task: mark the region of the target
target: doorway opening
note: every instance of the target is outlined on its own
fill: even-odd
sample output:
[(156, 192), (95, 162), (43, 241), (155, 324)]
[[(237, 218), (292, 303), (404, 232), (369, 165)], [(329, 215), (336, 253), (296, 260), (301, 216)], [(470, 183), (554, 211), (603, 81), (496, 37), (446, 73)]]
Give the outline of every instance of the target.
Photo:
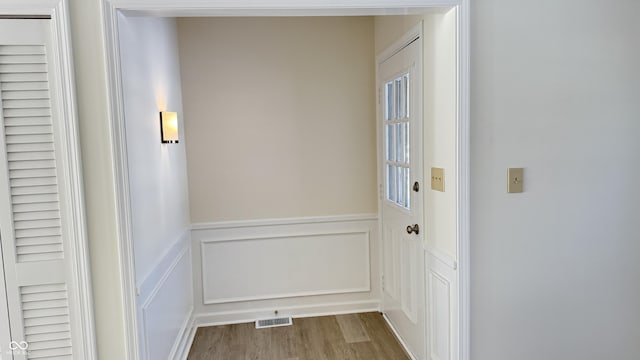
[[(334, 296), (341, 296), (348, 293), (358, 294), (367, 293), (373, 294), (373, 296), (380, 296), (380, 292), (376, 293), (375, 287), (380, 288), (382, 277), (379, 272), (385, 272), (379, 264), (382, 249), (374, 243), (373, 250), (374, 255), (372, 259), (367, 259), (359, 254), (363, 248), (370, 252), (370, 238), (363, 242), (362, 238), (355, 235), (348, 239), (344, 238), (336, 239), (336, 233), (359, 234), (367, 231), (357, 227), (366, 223), (370, 225), (371, 222), (377, 222), (378, 219), (372, 219), (370, 215), (365, 213), (366, 216), (356, 217), (354, 213), (347, 214), (352, 218), (346, 219), (335, 213), (331, 213), (326, 216), (320, 221), (315, 215), (304, 216), (293, 219), (290, 217), (285, 220), (280, 216), (276, 215), (271, 218), (264, 218), (256, 217), (245, 219), (246, 221), (235, 218), (227, 218), (215, 219), (212, 221), (198, 221), (195, 226), (191, 226), (182, 233), (175, 231), (178, 235), (174, 237), (180, 239), (168, 244), (169, 250), (162, 254), (155, 260), (155, 264), (163, 264), (165, 261), (170, 268), (183, 271), (182, 276), (189, 276), (190, 267), (185, 265), (183, 268), (182, 261), (187, 265), (190, 261), (193, 250), (193, 275), (200, 278), (194, 279), (193, 284), (195, 289), (194, 296), (191, 300), (196, 304), (194, 313), (189, 313), (189, 307), (188, 308), (189, 299), (185, 300), (185, 311), (189, 314), (189, 318), (181, 325), (186, 329), (194, 325), (201, 325), (208, 322), (206, 321), (198, 323), (194, 322), (193, 316), (207, 315), (206, 310), (216, 308), (216, 317), (209, 319), (208, 323), (221, 322), (225, 322), (223, 315), (233, 313), (237, 315), (238, 311), (232, 307), (234, 303), (243, 302), (245, 315), (253, 317), (257, 311), (263, 311), (275, 308), (283, 309), (279, 303), (288, 297), (309, 299), (315, 296), (319, 297)], [(265, 239), (274, 237), (272, 233), (264, 233), (264, 227), (268, 227), (272, 229), (275, 227), (290, 227), (289, 230), (283, 230), (275, 237), (288, 239), (287, 241), (273, 240), (269, 241), (270, 245), (279, 251), (284, 248), (290, 248), (294, 240), (302, 243), (307, 240), (299, 240), (301, 228), (307, 229), (311, 227), (315, 229), (327, 225), (324, 223), (330, 223), (329, 227), (333, 232), (323, 229), (314, 231), (323, 235), (323, 245), (332, 244), (339, 246), (348, 253), (350, 251), (357, 256), (346, 257), (338, 264), (343, 264), (347, 265), (353, 262), (348, 259), (356, 259), (354, 267), (359, 267), (357, 272), (352, 271), (347, 268), (337, 270), (350, 270), (345, 274), (357, 274), (352, 277), (347, 276), (343, 276), (340, 280), (345, 282), (339, 284), (335, 282), (326, 286), (321, 286), (308, 288), (301, 286), (295, 288), (293, 292), (288, 292), (290, 289), (282, 289), (269, 292), (268, 289), (260, 289), (259, 297), (254, 297), (255, 293), (247, 292), (242, 288), (234, 287), (233, 279), (227, 283), (221, 282), (225, 279), (215, 277), (215, 272), (203, 271), (205, 263), (215, 263), (224, 264), (225, 256), (220, 257), (220, 254), (228, 254), (226, 251), (233, 253), (234, 249), (228, 248), (238, 244), (238, 242), (230, 241), (230, 237), (241, 235), (243, 245), (248, 244), (247, 239), (259, 240), (252, 249), (243, 248), (239, 250), (250, 254), (253, 252), (257, 256), (266, 250), (262, 247), (265, 243)], [(129, 157), (131, 150), (135, 145), (136, 138), (131, 137), (131, 130), (128, 131), (128, 120), (126, 115), (127, 107), (127, 98), (123, 96), (122, 85), (119, 89), (115, 89), (118, 95), (115, 106), (123, 111), (116, 112), (123, 115), (116, 120), (121, 122), (115, 127), (116, 133), (115, 138), (120, 147), (117, 158), (120, 160), (122, 167), (119, 176), (124, 176), (125, 181), (120, 183), (126, 188), (137, 179), (131, 177), (132, 171), (132, 165)], [(144, 328), (152, 328), (154, 319), (152, 315), (153, 311), (157, 311), (162, 307), (162, 303), (154, 303), (154, 301), (138, 301), (134, 298), (132, 303), (133, 307), (132, 314), (138, 314), (137, 319), (138, 324), (136, 332), (138, 336), (137, 340), (142, 343), (141, 348), (147, 348), (141, 352), (148, 357), (152, 351), (157, 351), (155, 346), (150, 346), (149, 341), (154, 341), (149, 339), (148, 334), (145, 334)], [(153, 284), (154, 279), (164, 280), (164, 283), (170, 282), (172, 274), (155, 274), (150, 270), (139, 272), (138, 269), (134, 268), (132, 259), (136, 259), (135, 264), (137, 268), (141, 263), (151, 263), (153, 266), (153, 261), (146, 259), (139, 262), (136, 253), (141, 254), (140, 250), (135, 251), (135, 244), (129, 243), (129, 264), (133, 277), (130, 282), (138, 291), (144, 293), (146, 289), (151, 292), (165, 291)], [(119, 44), (113, 41), (108, 42), (113, 45), (112, 51), (118, 55), (114, 72), (122, 74), (122, 83), (132, 79), (131, 75), (127, 76), (124, 75), (122, 64), (125, 58)], [(156, 11), (150, 11), (146, 12), (139, 9), (137, 13), (134, 14), (129, 11), (126, 15), (118, 11), (123, 9), (114, 7), (112, 15), (115, 15), (115, 18), (120, 17), (120, 21), (129, 19), (139, 15), (159, 15), (160, 13)], [(130, 204), (132, 212), (136, 210), (131, 204), (139, 202), (134, 198), (141, 192), (129, 188), (122, 192), (126, 203)], [(160, 150), (160, 157), (168, 158), (175, 155), (175, 148), (167, 148)], [(186, 141), (187, 147), (185, 151), (183, 157), (190, 160), (186, 162), (191, 166), (190, 153), (195, 153), (189, 150), (189, 129), (185, 132), (187, 135)], [(178, 337), (183, 337), (186, 339), (182, 345), (188, 343), (189, 331), (180, 329), (178, 332)], [(118, 18), (110, 23), (108, 21), (109, 26), (113, 26), (120, 31), (120, 39), (123, 38), (122, 28), (118, 23)], [(132, 228), (126, 230), (124, 234), (131, 240), (136, 238), (132, 235), (135, 231), (135, 221)], [(452, 190), (455, 189), (458, 194), (458, 177), (452, 177), (450, 185)], [(316, 243), (310, 242), (299, 251), (306, 252), (313, 250)], [(258, 309), (251, 309), (247, 308), (246, 304), (254, 303), (259, 302), (263, 306)], [(372, 196), (375, 199), (379, 199), (379, 191), (374, 181), (374, 188)], [(376, 127), (375, 104), (371, 121), (375, 132)], [(329, 312), (341, 311), (331, 307), (317, 308)], [(431, 312), (443, 310), (440, 308), (434, 307), (430, 309), (424, 308), (425, 315), (430, 310)], [(460, 89), (457, 83), (453, 84), (457, 100)], [(173, 251), (176, 255), (171, 259), (161, 256)], [(228, 269), (234, 265), (233, 259), (229, 259), (230, 263), (224, 265), (223, 269)], [(376, 90), (375, 85), (370, 93), (374, 103), (376, 102), (375, 97)], [(338, 284), (339, 295), (329, 286)], [(234, 318), (231, 316), (225, 320), (229, 322), (238, 321), (238, 317)], [(454, 247), (457, 256), (458, 245), (457, 247), (458, 237), (454, 241)], [(459, 226), (457, 212), (455, 216), (454, 226)], [(453, 356), (451, 344), (445, 349)], [(368, 281), (364, 280), (360, 275), (364, 273), (369, 277)], [(377, 151), (374, 146), (372, 155), (375, 161)], [(180, 347), (179, 345), (169, 350), (175, 353)], [(457, 287), (458, 282), (446, 284), (448, 286)], [(285, 310), (296, 306), (290, 304), (284, 306)], [(452, 263), (454, 267), (458, 267), (455, 259), (448, 262)], [(375, 68), (375, 58), (371, 58), (372, 68)], [(222, 293), (217, 292), (220, 288), (230, 290)], [(183, 106), (185, 107), (185, 114), (187, 112), (184, 97), (182, 97)], [(233, 88), (234, 83), (225, 83), (229, 88)], [(185, 116), (184, 121), (188, 127), (189, 118)], [(441, 255), (446, 252), (439, 253), (434, 249), (434, 254)], [(164, 110), (171, 111), (173, 109), (153, 109), (160, 111)], [(231, 157), (234, 153), (230, 150), (227, 155)], [(130, 220), (136, 215), (132, 214), (128, 214)], [(307, 256), (312, 259), (313, 252), (310, 252)], [(456, 32), (455, 42), (457, 45), (458, 35)], [(222, 173), (226, 169), (222, 168), (217, 169)], [(456, 169), (459, 165), (456, 158), (455, 165)], [(446, 256), (439, 256), (447, 262)], [(189, 197), (191, 199), (195, 196), (192, 192)], [(457, 139), (459, 134), (455, 133), (453, 136)], [(417, 358), (423, 358), (423, 355), (416, 355)], [(456, 102), (455, 109), (458, 110), (458, 102)], [(220, 89), (224, 94), (225, 86)], [(437, 304), (437, 306), (450, 305), (448, 304)], [(270, 284), (264, 281), (260, 283), (268, 285)], [(131, 33), (126, 36), (135, 36), (135, 34)], [(369, 269), (364, 272), (360, 270), (365, 268)], [(278, 285), (277, 280), (271, 285)], [(333, 248), (336, 246), (331, 246), (327, 245), (327, 248)], [(331, 292), (321, 293), (327, 289)], [(428, 185), (424, 185), (425, 193)], [(342, 253), (344, 252), (333, 252), (330, 254)], [(456, 13), (455, 20), (460, 15)], [(180, 54), (180, 61), (182, 62), (182, 54)], [(291, 106), (297, 106), (294, 101)], [(457, 203), (452, 206), (457, 209)], [(189, 225), (195, 221), (189, 220)], [(319, 266), (309, 266), (316, 269)], [(132, 224), (128, 220), (125, 224)], [(208, 261), (206, 260), (216, 259), (216, 261)], [(313, 280), (312, 284), (319, 284)], [(450, 318), (457, 319), (457, 315)], [(237, 231), (241, 228), (242, 234)], [(311, 275), (320, 274), (311, 272)], [(457, 69), (458, 63), (456, 62), (455, 68)], [(382, 233), (378, 240), (384, 236)], [(456, 27), (460, 26), (456, 21)], [(194, 99), (191, 95), (188, 99)], [(167, 102), (172, 101), (168, 97)], [(346, 248), (341, 244), (347, 244)], [(425, 11), (421, 8), (420, 13)], [(377, 178), (375, 174), (375, 169), (373, 176)], [(191, 210), (193, 217), (193, 206)], [(357, 311), (363, 310), (361, 309), (354, 309)], [(311, 305), (318, 305), (318, 302)], [(406, 17), (403, 21), (411, 17)], [(402, 33), (404, 29), (398, 31)], [(379, 49), (375, 49), (377, 54)], [(335, 240), (335, 244), (330, 242)], [(456, 122), (460, 119), (454, 119)], [(326, 250), (321, 247), (320, 250)], [(338, 275), (332, 278), (338, 278)], [(135, 324), (136, 320), (131, 322)], [(137, 10), (135, 9), (126, 9), (129, 10)], [(414, 15), (417, 16), (425, 16), (423, 15)], [(124, 143), (120, 142), (125, 139)], [(454, 80), (458, 81), (458, 77)], [(142, 82), (138, 81), (138, 85)], [(191, 240), (187, 239), (191, 236)], [(244, 136), (244, 133), (239, 136)], [(241, 221), (245, 222), (238, 224)], [(195, 235), (195, 232), (200, 232)], [(182, 84), (184, 88), (184, 81)], [(458, 276), (456, 273), (454, 277)], [(156, 104), (159, 108), (160, 105)], [(458, 146), (456, 141), (456, 147)], [(241, 151), (241, 149), (235, 149)], [(282, 283), (288, 283), (287, 281)], [(389, 20), (390, 18), (384, 19)]]

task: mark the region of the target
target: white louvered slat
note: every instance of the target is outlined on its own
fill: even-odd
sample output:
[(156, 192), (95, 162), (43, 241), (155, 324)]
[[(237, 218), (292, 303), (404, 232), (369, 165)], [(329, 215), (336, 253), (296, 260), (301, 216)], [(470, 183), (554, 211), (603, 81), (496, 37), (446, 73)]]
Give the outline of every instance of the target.
[(47, 194), (23, 195), (12, 196), (12, 203), (17, 205), (18, 204), (28, 204), (46, 202), (55, 202), (59, 201), (59, 197), (57, 193)]
[(13, 170), (36, 169), (50, 169), (55, 168), (55, 162), (52, 158), (52, 160), (37, 160), (15, 161), (9, 161), (9, 170)]
[(20, 221), (37, 220), (41, 220), (60, 219), (60, 215), (59, 211), (39, 211), (37, 212), (33, 211), (26, 213), (18, 213), (14, 214), (14, 221), (16, 222)]
[(25, 340), (29, 345), (28, 359), (51, 358), (59, 358), (59, 356), (72, 356), (72, 348), (69, 311), (67, 290), (65, 284), (44, 284), (46, 285), (25, 286), (21, 287), (22, 316), (25, 336)]
[(12, 90), (14, 91), (9, 90), (5, 90), (2, 94), (2, 98), (6, 100), (34, 99), (49, 99), (49, 95), (47, 91), (43, 90)]
[(6, 82), (0, 83), (0, 90), (4, 91), (27, 90), (48, 90), (48, 85), (47, 81), (41, 81), (39, 82)]
[(32, 143), (30, 144), (17, 144), (7, 145), (7, 153), (10, 154), (20, 152), (37, 152), (48, 151), (53, 152), (54, 148), (53, 143)]
[(4, 63), (0, 62), (0, 74), (7, 73), (7, 74), (20, 73), (46, 73), (47, 69), (46, 68), (46, 63)]
[(45, 47), (42, 45), (2, 45), (0, 48), (0, 55), (8, 55), (12, 56), (19, 55), (45, 55)]
[(60, 241), (60, 236), (42, 236), (40, 237), (26, 238), (16, 239), (16, 245), (24, 247), (30, 246), (43, 245), (57, 245)]
[(10, 127), (12, 126), (7, 127), (6, 131), (6, 135), (37, 135), (52, 134), (52, 130), (51, 126), (45, 125), (40, 125), (28, 126), (22, 125), (24, 126), (18, 126)]
[(34, 228), (36, 229), (15, 230), (16, 238), (27, 238), (47, 236), (58, 236), (62, 234), (59, 228)]
[[(14, 186), (11, 190), (11, 195), (19, 195), (46, 194), (53, 193), (57, 192), (57, 186), (54, 185), (56, 184), (40, 185), (33, 184), (28, 186), (22, 186), (18, 185)], [(43, 163), (42, 166), (46, 166)]]
[(57, 192), (57, 187), (54, 185), (44, 185), (46, 186), (41, 186), (15, 187), (11, 189), (11, 195), (24, 195), (45, 194), (49, 194)]
[[(50, 108), (23, 108), (19, 109), (11, 108), (4, 108), (4, 116), (9, 117), (34, 117), (51, 116)], [(0, 81), (2, 80), (0, 75)]]
[(10, 170), (10, 179), (27, 178), (53, 177), (57, 176), (55, 169), (22, 169), (20, 170)]
[(37, 212), (48, 211), (59, 211), (59, 205), (54, 202), (47, 202), (45, 203), (21, 204), (14, 205), (13, 210), (14, 214), (19, 213)]
[(29, 178), (11, 179), (11, 188), (16, 190), (25, 187), (41, 186), (52, 185), (56, 185), (56, 181), (57, 181), (56, 177), (44, 177), (40, 178)]
[(17, 230), (31, 229), (44, 228), (60, 228), (60, 219), (46, 219), (44, 220), (35, 220), (15, 221), (14, 229)]
[[(53, 142), (53, 138), (51, 134), (38, 134), (16, 135), (10, 135), (6, 134), (6, 142), (8, 145), (15, 144), (20, 144), (43, 143), (49, 143)], [(22, 129), (23, 133), (30, 129)]]
[(43, 116), (39, 117), (23, 117), (15, 118), (5, 117), (5, 127), (13, 130), (11, 127), (41, 126), (46, 126), (50, 124), (50, 118), (47, 116)]
[(50, 108), (50, 103), (48, 99), (14, 99), (12, 100), (4, 98), (3, 105), (5, 109), (16, 109), (39, 108)]
[(27, 55), (6, 54), (4, 55), (0, 55), (0, 64), (46, 64), (46, 59), (45, 55), (33, 55), (35, 54)]
[(23, 160), (27, 161), (32, 160), (54, 160), (53, 152), (43, 151), (33, 151), (31, 152), (21, 152), (19, 153), (15, 152), (7, 155), (8, 161), (13, 162)]
[(42, 82), (47, 81), (47, 73), (0, 73), (0, 81), (3, 82)]

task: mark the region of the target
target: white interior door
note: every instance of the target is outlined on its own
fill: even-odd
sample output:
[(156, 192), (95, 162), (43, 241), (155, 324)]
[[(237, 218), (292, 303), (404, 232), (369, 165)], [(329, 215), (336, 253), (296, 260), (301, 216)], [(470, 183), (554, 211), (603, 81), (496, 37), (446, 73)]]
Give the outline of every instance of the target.
[(381, 204), (384, 275), (383, 288), (383, 305), (385, 314), (411, 353), (418, 359), (424, 359), (426, 351), (425, 328), (425, 287), (423, 239), (423, 230), (422, 163), (422, 84), (421, 39), (417, 38), (378, 66), (379, 91), (381, 95), (380, 110), (382, 145), (381, 167), (384, 191)]
[(48, 358), (63, 359), (86, 359), (85, 345), (93, 334), (85, 333), (81, 316), (82, 308), (90, 308), (90, 304), (81, 303), (79, 295), (81, 291), (78, 270), (75, 265), (81, 255), (75, 250), (75, 240), (82, 237), (76, 233), (76, 222), (83, 220), (72, 204), (71, 169), (66, 156), (66, 132), (70, 130), (63, 118), (60, 99), (61, 85), (53, 43), (51, 19), (32, 20), (2, 19), (0, 23), (0, 236), (11, 342), (20, 346), (8, 349), (2, 344), (3, 356), (15, 359)]

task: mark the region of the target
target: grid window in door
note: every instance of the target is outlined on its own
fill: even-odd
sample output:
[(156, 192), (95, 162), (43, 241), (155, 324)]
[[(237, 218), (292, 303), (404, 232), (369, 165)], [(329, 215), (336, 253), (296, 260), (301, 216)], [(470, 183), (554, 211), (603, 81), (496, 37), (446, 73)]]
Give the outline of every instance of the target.
[(385, 94), (384, 99), (385, 156), (386, 199), (406, 209), (410, 209), (410, 149), (409, 98), (410, 78), (408, 72), (386, 83), (384, 87)]

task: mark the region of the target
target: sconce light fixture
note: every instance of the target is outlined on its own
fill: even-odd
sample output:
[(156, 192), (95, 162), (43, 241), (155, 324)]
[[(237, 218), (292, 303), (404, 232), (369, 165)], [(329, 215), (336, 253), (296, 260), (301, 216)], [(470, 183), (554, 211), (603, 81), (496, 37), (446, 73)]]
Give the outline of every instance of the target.
[(178, 123), (177, 112), (160, 112), (161, 138), (161, 143), (179, 143)]

